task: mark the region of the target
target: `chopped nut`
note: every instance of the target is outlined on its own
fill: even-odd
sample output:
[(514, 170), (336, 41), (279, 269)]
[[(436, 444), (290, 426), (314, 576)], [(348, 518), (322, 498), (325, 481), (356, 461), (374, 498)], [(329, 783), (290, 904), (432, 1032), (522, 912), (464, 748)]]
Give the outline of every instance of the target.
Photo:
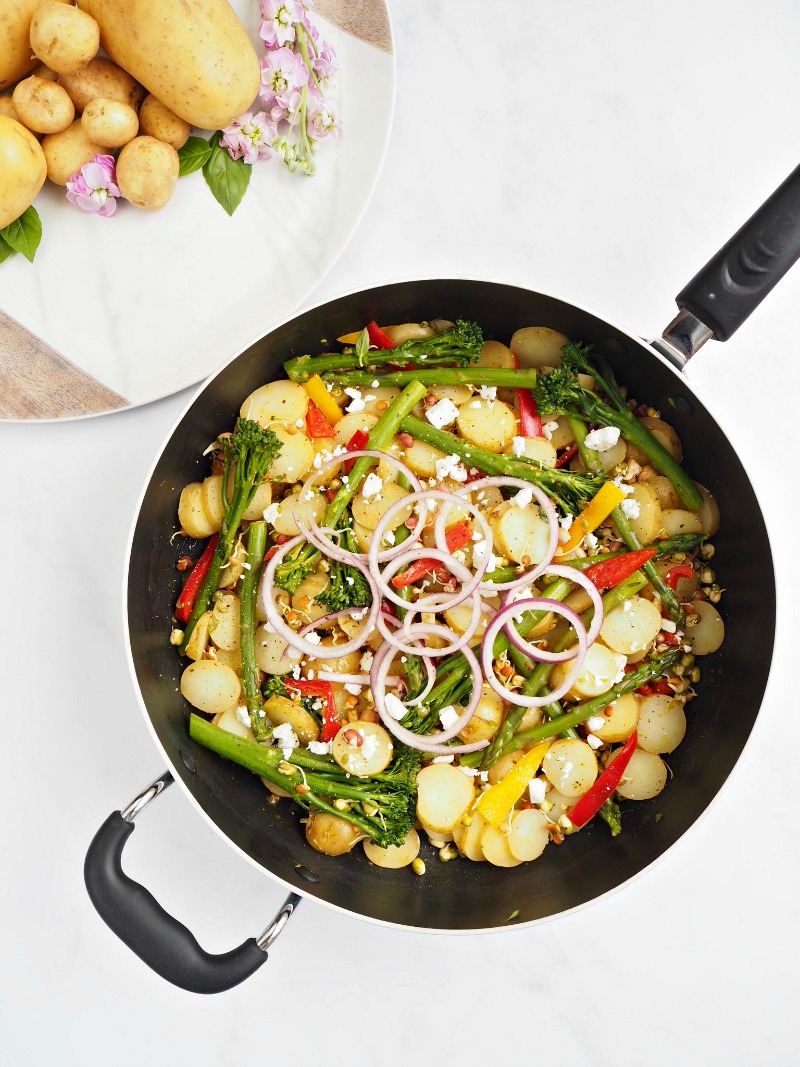
[(182, 572), (191, 569), (194, 565), (194, 560), (187, 556), (183, 555), (178, 558), (176, 565), (176, 569)]
[(170, 638), (170, 644), (174, 646), (180, 645), (182, 643), (184, 635), (184, 631), (176, 628), (171, 631)]

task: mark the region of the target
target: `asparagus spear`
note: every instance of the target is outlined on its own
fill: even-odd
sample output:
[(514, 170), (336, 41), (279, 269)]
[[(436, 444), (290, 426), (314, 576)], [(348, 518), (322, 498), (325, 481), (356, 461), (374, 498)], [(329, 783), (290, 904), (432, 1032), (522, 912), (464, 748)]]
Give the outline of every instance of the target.
[(416, 369), (409, 371), (391, 371), (378, 374), (363, 371), (331, 372), (324, 374), (325, 381), (335, 386), (370, 387), (377, 381), (380, 385), (403, 386), (412, 381), (418, 381), (428, 385), (486, 385), (500, 387), (523, 388), (531, 389), (536, 385), (537, 373), (536, 369), (510, 369), (473, 367), (465, 369), (444, 368), (430, 369)]
[(266, 522), (257, 521), (250, 524), (247, 534), (247, 557), (241, 591), (240, 604), (240, 644), (242, 667), (242, 687), (254, 737), (259, 742), (266, 740), (270, 733), (263, 706), (260, 688), (260, 675), (255, 656), (255, 631), (257, 626), (256, 609), (256, 598), (260, 575), (266, 549)]

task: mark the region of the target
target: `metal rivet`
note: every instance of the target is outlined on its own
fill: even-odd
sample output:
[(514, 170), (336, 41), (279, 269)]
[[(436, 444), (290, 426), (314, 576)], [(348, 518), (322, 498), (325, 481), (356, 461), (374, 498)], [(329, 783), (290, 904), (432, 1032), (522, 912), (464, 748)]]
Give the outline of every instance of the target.
[(182, 762), (187, 770), (192, 774), (196, 774), (196, 764), (193, 756), (188, 750), (182, 749), (178, 752)]
[(694, 409), (690, 400), (682, 394), (667, 397), (668, 402), (671, 407), (682, 414), (689, 415), (694, 414)]
[(296, 864), (295, 869), (300, 877), (309, 882), (317, 885), (321, 880), (317, 874), (308, 868), (301, 864)]

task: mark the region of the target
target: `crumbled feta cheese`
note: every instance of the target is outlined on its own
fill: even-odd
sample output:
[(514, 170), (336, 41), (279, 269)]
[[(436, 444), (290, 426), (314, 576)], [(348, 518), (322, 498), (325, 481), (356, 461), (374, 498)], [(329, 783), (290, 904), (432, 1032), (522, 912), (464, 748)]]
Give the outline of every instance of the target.
[(309, 751), (317, 755), (325, 755), (330, 754), (332, 746), (332, 742), (330, 741), (325, 742), (319, 741), (310, 741), (307, 747)]
[(434, 757), (432, 761), (434, 763), (452, 764), (455, 758), (453, 754), (446, 755), (439, 755)]
[(301, 418), (298, 418), (295, 422), (295, 426), (298, 428), (304, 428), (305, 424), (305, 420)]
[(620, 435), (620, 430), (616, 427), (600, 427), (591, 431), (586, 435), (585, 442), (586, 447), (595, 451), (606, 451), (618, 443)]
[(511, 501), (512, 505), (521, 508), (528, 506), (531, 502), (533, 498), (533, 488), (527, 487), (518, 491)]
[(632, 604), (631, 600), (627, 600), (623, 602), (622, 608), (624, 612), (630, 612), (632, 609)]
[(429, 422), (437, 428), (442, 429), (452, 424), (456, 419), (459, 413), (458, 409), (454, 403), (449, 399), (445, 397), (440, 400), (426, 411), (426, 417)]
[(558, 421), (549, 421), (551, 422), (544, 423), (542, 429), (543, 437), (549, 441), (551, 440), (554, 433), (559, 427)]
[(613, 680), (613, 684), (616, 685), (624, 679), (625, 675), (625, 669), (627, 665), (627, 658), (621, 654), (615, 654), (614, 658), (617, 669), (617, 672)]
[(530, 781), (528, 790), (531, 803), (536, 804), (540, 804), (544, 801), (546, 792), (546, 784), (541, 778), (535, 778)]
[(382, 541), (390, 545), (394, 545), (396, 540), (396, 536), (394, 532), (395, 531), (387, 530), (382, 537)]
[(348, 585), (353, 585), (356, 583), (355, 582), (354, 578), (349, 575), (345, 575), (345, 580)]
[(399, 721), (407, 714), (407, 709), (400, 699), (393, 694), (386, 694), (384, 701), (384, 706), (389, 715), (396, 720)]
[(345, 690), (349, 693), (356, 696), (360, 695), (362, 688), (361, 684), (353, 683), (345, 683), (344, 686)]
[(293, 750), (299, 747), (299, 741), (294, 731), (289, 723), (283, 723), (273, 728), (273, 738), (278, 744), (282, 751), (284, 759), (288, 760)]
[(305, 635), (305, 640), (312, 644), (317, 645), (321, 644), (321, 636), (314, 631), (311, 631)]
[(495, 400), (497, 395), (497, 387), (485, 385), (481, 385), (479, 388), (479, 394), (482, 399)]
[(437, 479), (442, 480), (449, 477), (458, 482), (466, 482), (468, 476), (466, 468), (461, 462), (458, 454), (452, 454), (435, 461), (435, 466)]
[[(474, 544), (473, 549), (473, 565), (479, 567), (484, 562), (488, 547), (487, 540), (483, 539)], [(498, 562), (498, 557), (491, 553), (485, 573), (491, 573), (496, 569)]]
[(588, 733), (586, 739), (586, 740), (589, 745), (593, 750), (597, 750), (603, 746), (603, 741), (598, 737), (591, 733)]
[(479, 777), (480, 781), (485, 783), (488, 782), (488, 771), (479, 771)]
[(458, 720), (459, 716), (455, 709), (451, 704), (440, 710), (439, 718), (444, 729), (446, 730), (453, 726)]
[(479, 400), (475, 400), (470, 402), (468, 406), (472, 409), (480, 409), (481, 405), (480, 401)]
[(346, 408), (347, 412), (352, 413), (356, 413), (364, 410), (365, 406), (365, 402), (362, 397), (360, 390), (352, 387), (346, 387), (344, 390), (347, 396), (351, 397), (351, 403)]
[(372, 389), (373, 388), (378, 388), (380, 385), (379, 379), (375, 379), (371, 384)]
[(375, 401), (377, 398), (375, 395), (369, 394), (364, 397), (365, 402), (368, 403)]
[(361, 489), (362, 496), (366, 499), (380, 494), (383, 488), (383, 483), (380, 477), (374, 472), (370, 472), (365, 479)]
[(586, 722), (587, 729), (591, 732), (595, 732), (603, 727), (606, 721), (603, 716), (591, 716)]
[[(286, 654), (290, 659), (294, 660), (298, 660), (302, 658), (302, 653), (297, 649), (293, 647), (288, 647), (286, 650)], [(299, 670), (300, 670), (299, 666), (295, 668), (298, 672), (294, 677), (299, 678)]]
[(354, 620), (359, 621), (363, 619), (367, 613), (368, 609), (366, 608), (360, 610), (352, 612), (351, 617)]
[(278, 501), (267, 506), (263, 512), (263, 519), (272, 525), (274, 525), (280, 512), (280, 504)]
[(621, 476), (613, 479), (613, 484), (617, 486), (625, 495), (631, 495), (634, 491), (634, 487), (624, 482)]
[(310, 680), (314, 680), (315, 675), (315, 671), (311, 669), (307, 670), (307, 679)]
[(238, 706), (236, 709), (236, 717), (241, 724), (247, 727), (251, 727), (251, 722), (250, 715), (246, 706)]
[(638, 501), (630, 499), (626, 499), (621, 502), (620, 506), (622, 511), (625, 516), (631, 519), (637, 519), (640, 515), (640, 506)]
[[(299, 680), (301, 673), (301, 669), (299, 664), (292, 669), (292, 676), (295, 680)], [(297, 657), (292, 656), (291, 658), (300, 658), (301, 654), (298, 653)], [(291, 656), (291, 652), (296, 650), (291, 650), (288, 651)]]
[(358, 732), (363, 739), (360, 748), (360, 755), (366, 761), (370, 760), (377, 752), (379, 745), (378, 737), (371, 733), (366, 734), (362, 728)]
[(524, 455), (526, 442), (525, 438), (520, 436), (515, 436), (512, 440), (512, 452), (515, 456), (519, 457)]
[(661, 629), (666, 632), (670, 633), (674, 633), (677, 631), (677, 627), (676, 623), (672, 620), (668, 619), (662, 619)]
[(597, 546), (599, 542), (597, 537), (591, 532), (586, 532), (588, 533), (584, 536), (583, 543), (589, 550), (594, 550)]
[(468, 777), (473, 778), (477, 776), (478, 772), (477, 768), (473, 768), (461, 765), (459, 765), (459, 769)]
[(559, 525), (564, 532), (569, 532), (574, 521), (574, 516), (570, 514), (559, 517)]
[(373, 652), (368, 650), (364, 652), (360, 659), (359, 665), (362, 672), (367, 672), (370, 670), (374, 656)]

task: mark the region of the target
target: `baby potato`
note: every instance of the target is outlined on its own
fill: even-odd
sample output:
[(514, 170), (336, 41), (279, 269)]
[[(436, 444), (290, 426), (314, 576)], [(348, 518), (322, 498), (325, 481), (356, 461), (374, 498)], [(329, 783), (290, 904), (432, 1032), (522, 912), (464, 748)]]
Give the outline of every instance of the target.
[[(74, 105), (63, 87), (51, 81), (32, 75), (18, 84), (14, 89), (12, 100), (20, 122), (33, 132), (44, 134), (58, 133), (64, 130), (72, 123), (75, 114)], [(64, 7), (64, 4), (54, 4), (53, 7)]]
[(574, 739), (562, 739), (552, 743), (545, 754), (542, 764), (544, 774), (554, 787), (565, 796), (576, 797), (585, 793), (594, 783), (597, 777), (597, 761), (594, 751), (585, 741)]
[(180, 682), (180, 690), (185, 699), (197, 709), (208, 714), (217, 714), (226, 710), (236, 704), (241, 692), (240, 682), (234, 670), (225, 665), (217, 663), (213, 660), (207, 659), (190, 663), (183, 672)]
[(162, 209), (169, 201), (174, 191), (179, 173), (179, 160), (176, 150), (171, 146), (148, 136), (137, 136), (123, 147), (117, 161), (117, 184), (123, 197), (142, 210), (153, 211)]
[(659, 754), (672, 752), (682, 741), (686, 733), (687, 723), (683, 703), (666, 695), (655, 694), (641, 700), (637, 730), (637, 742), (639, 747), (648, 752)]
[[(601, 695), (611, 687), (620, 669), (620, 665), (614, 652), (596, 641), (587, 651), (578, 675), (569, 690), (570, 696), (578, 699), (589, 698)], [(551, 678), (553, 686), (560, 686), (568, 673), (572, 670), (572, 661), (555, 664)]]
[(287, 675), (296, 666), (298, 661), (287, 655), (288, 642), (278, 634), (267, 630), (264, 624), (255, 629), (255, 657), (257, 666), (266, 673), (276, 675)]
[(240, 646), (240, 601), (238, 595), (231, 593), (217, 594), (215, 596), (215, 602), (212, 612), (212, 619), (209, 630), (209, 634), (212, 641), (218, 648), (226, 650), (238, 650)]
[(720, 520), (720, 510), (715, 497), (706, 487), (695, 481), (696, 487), (703, 497), (703, 504), (695, 512), (701, 521), (702, 531), (707, 537), (712, 537), (718, 531)]
[[(383, 483), (379, 492), (368, 497), (363, 495), (364, 484), (362, 482), (362, 491), (355, 495), (352, 504), (352, 516), (361, 526), (373, 531), (385, 513), (392, 505), (403, 499), (409, 494), (399, 483)], [(394, 530), (407, 520), (413, 508), (410, 503), (407, 507), (399, 508), (389, 523), (388, 529)]]
[(189, 138), (191, 127), (189, 123), (177, 115), (150, 93), (142, 102), (139, 114), (139, 121), (142, 133), (153, 137), (170, 145), (177, 150), (184, 146)]
[(526, 458), (531, 459), (543, 466), (554, 467), (557, 461), (557, 452), (552, 442), (542, 437), (526, 437), (524, 440), (524, 447), (521, 454)]
[(62, 131), (45, 136), (41, 145), (47, 164), (47, 177), (57, 185), (66, 186), (68, 180), (80, 170), (83, 165), (94, 160), (95, 155), (104, 154), (103, 147), (89, 139), (78, 118)]
[(675, 488), (669, 479), (662, 475), (657, 475), (648, 480), (647, 484), (655, 493), (659, 503), (662, 509), (677, 508), (681, 506), (681, 499)]
[(280, 380), (263, 385), (250, 394), (243, 403), (240, 410), (240, 417), (255, 421), (263, 428), (267, 428), (274, 422), (294, 426), (305, 431), (305, 419), (308, 408), (308, 395), (301, 385), (287, 380)]
[(616, 608), (605, 616), (600, 632), (601, 639), (615, 651), (624, 655), (636, 654), (647, 648), (661, 628), (662, 622), (659, 609), (650, 601), (640, 596), (634, 596), (630, 600)]
[(360, 777), (366, 777), (382, 772), (390, 764), (393, 753), (393, 742), (391, 736), (385, 728), (378, 723), (362, 720), (358, 720), (341, 728), (332, 742), (331, 754), (336, 763), (347, 773)]
[(431, 763), (420, 771), (417, 776), (418, 793), (417, 798), (417, 813), (420, 819), (435, 832), (453, 832), (472, 804), (474, 795), (472, 780), (453, 764), (439, 764)]
[(82, 112), (91, 101), (97, 99), (111, 99), (130, 106), (137, 112), (145, 94), (144, 88), (129, 74), (110, 60), (96, 56), (78, 71), (60, 76), (60, 82), (71, 97), (77, 112)]
[(481, 848), (481, 838), (484, 830), (488, 824), (478, 810), (473, 810), (466, 826), (463, 821), (458, 824), (453, 832), (453, 840), (460, 853), (471, 861), (482, 862), (486, 859)]
[(316, 741), (319, 736), (319, 728), (314, 718), (298, 701), (294, 701), (286, 697), (276, 695), (269, 698), (264, 704), (264, 710), (270, 722), (275, 726), (289, 724), (300, 742), (305, 745), (312, 741)]
[[(329, 672), (335, 674), (343, 674), (358, 673), (361, 654), (357, 649), (345, 655), (329, 659), (311, 658), (306, 661), (306, 672), (313, 671), (317, 674), (321, 671)], [(321, 642), (320, 647), (326, 650), (336, 648), (335, 644), (331, 638), (324, 638)]]
[(563, 334), (548, 327), (533, 326), (517, 330), (512, 336), (510, 343), (511, 350), (519, 360), (519, 366), (524, 368), (537, 367), (557, 367), (561, 364), (563, 346), (569, 343), (569, 339)]
[(606, 707), (601, 716), (604, 720), (604, 725), (591, 731), (604, 742), (619, 742), (627, 740), (637, 725), (639, 714), (639, 700), (634, 694), (630, 693), (622, 696)]
[(488, 684), (483, 683), (481, 697), (470, 721), (461, 731), (458, 737), (465, 743), (470, 744), (484, 740), (489, 740), (498, 732), (503, 716), (503, 701)]
[(223, 498), (222, 488), (223, 474), (214, 474), (204, 479), (200, 493), (202, 505), (210, 524), (214, 526), (215, 532), (221, 529), (225, 511), (225, 502)]
[(507, 839), (509, 849), (516, 858), (523, 862), (529, 862), (538, 858), (543, 852), (549, 841), (548, 827), (550, 823), (549, 817), (539, 810), (532, 808), (516, 812), (512, 817)]
[(237, 708), (233, 706), (214, 716), (213, 723), (214, 725), (236, 736), (250, 740), (254, 740), (251, 728), (243, 723), (239, 718), (237, 714)]
[(483, 343), (480, 356), (476, 365), (482, 368), (497, 369), (515, 369), (516, 365), (514, 354), (508, 347), (500, 342), (492, 340), (488, 340)]
[(703, 533), (703, 524), (700, 516), (696, 513), (679, 508), (663, 510), (661, 514), (661, 525), (664, 535), (668, 538), (684, 534)]
[(507, 451), (516, 433), (516, 417), (512, 408), (502, 401), (474, 398), (461, 405), (456, 422), (459, 434), (470, 443), (491, 452), (498, 453)]
[(672, 426), (660, 418), (645, 416), (640, 421), (679, 463), (683, 457), (682, 447), (679, 436)]
[(85, 108), (81, 119), (82, 125), (90, 139), (108, 148), (120, 148), (136, 137), (139, 129), (139, 119), (135, 110), (129, 105), (113, 100), (99, 98), (89, 102)]
[[(315, 598), (326, 589), (330, 581), (328, 575), (315, 573), (311, 575), (299, 584), (291, 599), (292, 606), (296, 611), (300, 612), (311, 621), (315, 621), (328, 613), (329, 609)], [(354, 632), (361, 624), (357, 622), (354, 625)]]
[(688, 619), (698, 618), (698, 622), (692, 625), (687, 624), (685, 635), (685, 642), (691, 645), (692, 651), (695, 655), (706, 655), (717, 651), (723, 642), (725, 629), (723, 619), (715, 607), (707, 601), (695, 601), (693, 604), (694, 612)]
[(209, 537), (218, 530), (209, 518), (203, 505), (202, 494), (202, 482), (193, 482), (184, 487), (180, 494), (178, 508), (178, 518), (182, 529), (188, 536), (200, 539)]
[(623, 774), (617, 793), (626, 800), (646, 800), (655, 797), (664, 789), (668, 775), (667, 766), (658, 755), (636, 748)]
[(493, 865), (505, 868), (517, 867), (522, 861), (511, 852), (507, 835), (488, 823), (483, 829), (480, 841), (481, 850), (485, 858)]
[[(298, 521), (306, 529), (309, 525), (309, 515), (319, 524), (327, 507), (326, 498), (320, 493), (310, 490), (306, 493), (296, 493), (288, 495), (280, 502), (277, 516), (274, 523), (274, 528), (277, 533), (289, 536), (296, 536), (299, 532)], [(305, 499), (308, 495), (312, 499)]]
[[(375, 388), (367, 387), (363, 389), (363, 398), (365, 402), (365, 412), (379, 417), (400, 394), (401, 390), (397, 387), (389, 386), (380, 386)], [(375, 398), (370, 400), (369, 397)]]
[(30, 45), (36, 57), (54, 71), (64, 75), (74, 74), (88, 64), (96, 55), (100, 46), (100, 33), (98, 24), (89, 14), (69, 4), (50, 2), (42, 2), (34, 11), (30, 26)]
[(335, 436), (332, 441), (331, 448), (346, 447), (354, 435), (359, 431), (370, 432), (378, 420), (378, 416), (366, 411), (347, 413), (335, 425)]
[(364, 850), (369, 860), (376, 865), (385, 869), (399, 869), (408, 865), (418, 856), (420, 849), (420, 839), (416, 830), (412, 826), (401, 845), (391, 845), (386, 848), (381, 848), (370, 840), (364, 840)]
[(549, 541), (549, 524), (542, 518), (538, 505), (533, 503), (520, 507), (515, 504), (513, 498), (492, 509), (489, 515), (489, 523), (495, 538), (496, 545), (502, 554), (519, 564), (540, 563), (545, 557)]
[(414, 440), (413, 444), (405, 450), (403, 459), (412, 472), (419, 476), (431, 478), (436, 476), (436, 462), (444, 458), (446, 453), (420, 441)]
[(306, 840), (317, 851), (328, 856), (339, 856), (349, 853), (358, 842), (365, 839), (366, 835), (356, 826), (344, 819), (325, 812), (314, 812), (308, 818), (306, 824)]
[(408, 340), (416, 340), (423, 339), (435, 336), (436, 331), (431, 326), (426, 323), (406, 323), (397, 325), (383, 327), (383, 332), (386, 334), (396, 347)]
[(429, 389), (430, 394), (438, 399), (448, 399), (458, 407), (472, 398), (472, 392), (469, 386), (465, 385), (431, 385)]
[(303, 482), (311, 471), (316, 452), (313, 443), (306, 434), (298, 430), (291, 435), (283, 425), (273, 425), (271, 428), (281, 443), (281, 448), (267, 474), (267, 480), (274, 482)]
[(18, 121), (2, 115), (0, 119), (0, 230), (15, 221), (31, 204), (43, 185), (47, 168), (42, 149), (34, 136)]
[[(36, 76), (54, 82), (59, 82), (59, 77), (58, 73), (48, 67), (44, 63), (40, 63), (30, 72)], [(64, 2), (64, 0), (57, 0), (57, 2)]]
[(22, 124), (14, 106), (12, 96), (9, 94), (2, 94), (0, 97), (0, 116), (12, 119)]
[(197, 621), (185, 649), (185, 655), (192, 660), (198, 660), (204, 657), (209, 642), (209, 629), (212, 619), (212, 615), (211, 611), (206, 611)]
[(633, 501), (638, 508), (638, 514), (631, 514), (628, 519), (632, 529), (643, 545), (648, 545), (657, 538), (661, 529), (662, 519), (662, 511), (656, 493), (646, 481), (633, 486), (633, 493), (627, 496), (627, 500)]

